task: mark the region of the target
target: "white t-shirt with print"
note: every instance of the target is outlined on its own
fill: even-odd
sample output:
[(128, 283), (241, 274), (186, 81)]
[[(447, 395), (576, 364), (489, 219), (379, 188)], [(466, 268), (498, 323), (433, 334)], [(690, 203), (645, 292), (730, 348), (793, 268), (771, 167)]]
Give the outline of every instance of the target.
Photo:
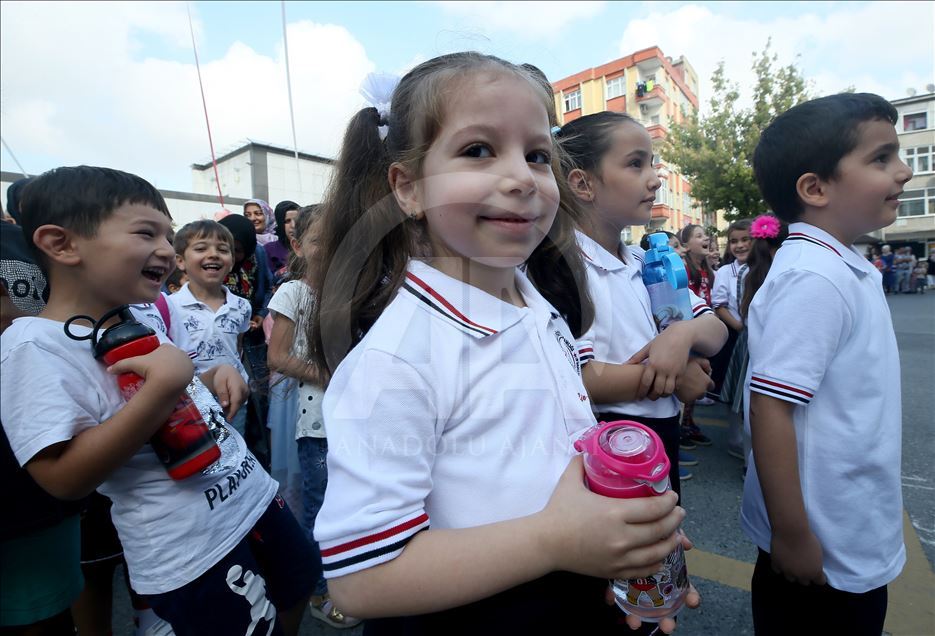
[(241, 361), (238, 346), (238, 336), (249, 330), (252, 310), (248, 301), (235, 295), (225, 287), (226, 301), (216, 312), (194, 297), (187, 282), (178, 292), (167, 297), (171, 320), (169, 335), (173, 343), (191, 356), (197, 373), (202, 373), (220, 364), (229, 364), (239, 371), (245, 381), (250, 381)]
[[(799, 476), (808, 524), (822, 546), (824, 573), (831, 587), (859, 594), (889, 583), (899, 574), (907, 558), (903, 538), (901, 482), (901, 404), (899, 356), (894, 331), (878, 270), (857, 251), (840, 243), (827, 232), (805, 223), (794, 223), (776, 256), (767, 277), (751, 303), (747, 324), (750, 356), (744, 398), (749, 427), (750, 391), (792, 403)], [(741, 518), (742, 528), (761, 549), (770, 551), (771, 529), (754, 460), (745, 479)]]
[[(196, 579), (229, 552), (252, 528), (277, 492), (277, 485), (259, 464), (237, 432), (227, 427), (236, 444), (222, 444), (222, 448), (234, 449), (205, 472), (179, 481), (171, 479), (150, 445), (146, 444), (123, 466), (114, 471), (97, 489), (113, 501), (112, 518), (122, 543), (133, 589), (140, 594), (159, 594), (174, 590)], [(88, 341), (75, 341), (66, 336), (61, 322), (35, 317), (17, 319), (0, 337), (0, 418), (17, 460), (24, 465), (44, 448), (71, 439), (82, 431), (105, 422), (126, 405), (114, 377), (106, 372), (104, 365), (93, 358)], [(73, 325), (72, 333), (85, 334), (91, 330)]]
[(580, 365), (567, 323), (517, 269), (515, 281), (527, 307), (518, 308), (418, 261), (412, 261), (403, 286), (367, 334), (337, 368), (324, 397), (324, 411), (328, 432), (328, 486), (314, 532), (320, 544), (325, 577), (337, 577), (377, 565), (398, 557), (411, 537), (424, 528), (464, 528), (521, 517), (543, 509), (575, 451), (571, 443), (595, 422), (580, 374)]
[[(593, 359), (605, 363), (622, 364), (657, 336), (658, 332), (652, 312), (650, 297), (642, 278), (642, 270), (645, 252), (639, 246), (619, 245), (619, 256), (610, 253), (592, 239), (579, 231), (576, 238), (585, 260), (589, 292), (595, 307), (595, 318), (590, 328), (576, 343), (583, 364)], [(609, 412), (653, 418), (669, 418), (678, 414), (681, 405), (675, 395), (653, 400), (645, 399), (637, 401), (594, 405), (595, 412)], [(711, 310), (705, 301), (689, 290), (694, 318), (710, 314)]]
[[(306, 344), (307, 313), (311, 310), (312, 291), (305, 282), (300, 280), (290, 280), (280, 286), (268, 304), (268, 308), (291, 320), (295, 325), (295, 334), (290, 353), (297, 358), (308, 359)], [(296, 425), (296, 439), (306, 437), (325, 438), (326, 434), (322, 412), (322, 401), (325, 393), (321, 388), (303, 380), (297, 380), (298, 404), (298, 417)]]

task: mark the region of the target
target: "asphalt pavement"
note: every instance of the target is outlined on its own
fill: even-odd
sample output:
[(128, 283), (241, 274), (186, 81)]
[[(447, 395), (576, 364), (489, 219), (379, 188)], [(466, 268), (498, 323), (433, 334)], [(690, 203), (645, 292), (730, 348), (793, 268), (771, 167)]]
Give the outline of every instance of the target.
[[(935, 573), (935, 429), (935, 292), (888, 297), (900, 352), (902, 375), (903, 415), (903, 466), (904, 523), (909, 562), (901, 575), (890, 587), (886, 633), (895, 636), (935, 636)], [(692, 468), (694, 478), (682, 484), (683, 502), (688, 514), (683, 528), (697, 547), (688, 554), (689, 574), (704, 598), (700, 609), (683, 612), (677, 632), (683, 636), (740, 636), (752, 633), (749, 585), (757, 550), (741, 531), (738, 519), (742, 490), (742, 462), (726, 454), (727, 431), (724, 406), (696, 407), (695, 418), (714, 444), (692, 451), (701, 462)], [(131, 615), (121, 572), (115, 578), (114, 635), (132, 635)], [(335, 630), (316, 621), (307, 612), (300, 631), (301, 636), (361, 635), (363, 629)]]

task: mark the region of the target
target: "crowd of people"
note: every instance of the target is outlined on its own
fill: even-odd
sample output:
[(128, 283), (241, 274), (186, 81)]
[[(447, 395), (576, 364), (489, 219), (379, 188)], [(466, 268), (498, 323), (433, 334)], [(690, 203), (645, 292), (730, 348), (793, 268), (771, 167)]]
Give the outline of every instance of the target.
[[(695, 403), (723, 402), (730, 412), (728, 452), (746, 464), (741, 526), (758, 548), (752, 604), (756, 634), (795, 634), (800, 622), (853, 634), (880, 634), (886, 610), (886, 588), (905, 563), (901, 524), (898, 357), (883, 293), (887, 277), (852, 247), (857, 237), (890, 223), (911, 170), (897, 157), (894, 107), (874, 94), (845, 94), (809, 101), (776, 117), (757, 146), (753, 170), (772, 213), (730, 224), (722, 256), (715, 237), (696, 224), (668, 236), (687, 272), (692, 315), (661, 328), (642, 277), (646, 249), (620, 241), (623, 229), (648, 225), (660, 183), (648, 131), (625, 113), (601, 112), (558, 126), (549, 82), (537, 68), (469, 52), (441, 56), (418, 65), (397, 82), (368, 84), (369, 105), (351, 119), (326, 197), (318, 206), (258, 200), (175, 229), (162, 195), (143, 178), (110, 168), (62, 167), (10, 187), (3, 236), (2, 404), (4, 493), (0, 620), (14, 634), (108, 633), (114, 567), (125, 566), (141, 634), (295, 634), (305, 610), (334, 628), (364, 624), (367, 634), (618, 633), (624, 618), (609, 596), (607, 579), (651, 578), (665, 556), (690, 542), (682, 533), (681, 484), (699, 460), (686, 452), (712, 443), (692, 418)], [(597, 421), (637, 421), (657, 433), (666, 451), (671, 492), (644, 499), (609, 499), (587, 492), (573, 443)], [(149, 441), (185, 393), (197, 401), (222, 455), (212, 466), (184, 479), (172, 479)], [(113, 320), (96, 321), (123, 304), (161, 342), (154, 351), (106, 365), (92, 346)], [(909, 287), (917, 265), (905, 256), (890, 266)], [(144, 381), (123, 395), (113, 376), (130, 372)], [(646, 634), (655, 628), (629, 615), (624, 622)], [(657, 625), (667, 634), (676, 628), (671, 616)], [(870, 348), (879, 365), (860, 365)], [(873, 483), (847, 477), (867, 471)], [(693, 588), (685, 605), (702, 602)]]
[(867, 253), (867, 257), (882, 274), (883, 286), (886, 294), (897, 294), (901, 293), (924, 294), (927, 288), (935, 288), (935, 251), (931, 251), (927, 259), (918, 258), (909, 246), (900, 247), (894, 252), (890, 245), (883, 244), (881, 248), (871, 247)]

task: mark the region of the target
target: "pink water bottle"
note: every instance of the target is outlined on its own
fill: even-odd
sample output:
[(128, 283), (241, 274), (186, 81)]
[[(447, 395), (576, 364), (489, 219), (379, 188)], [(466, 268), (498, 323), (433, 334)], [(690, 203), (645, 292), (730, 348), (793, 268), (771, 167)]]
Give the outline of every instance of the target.
[[(613, 498), (637, 498), (663, 495), (670, 487), (668, 476), (670, 465), (661, 440), (655, 432), (643, 425), (632, 421), (617, 421), (598, 424), (590, 429), (574, 444), (576, 449), (583, 452), (586, 482), (592, 492)], [(639, 616), (643, 621), (656, 622), (664, 618), (675, 616), (682, 608), (689, 589), (689, 584), (683, 548), (680, 543), (673, 552), (666, 557), (660, 570), (649, 577), (614, 581), (613, 588), (616, 603), (625, 613)]]

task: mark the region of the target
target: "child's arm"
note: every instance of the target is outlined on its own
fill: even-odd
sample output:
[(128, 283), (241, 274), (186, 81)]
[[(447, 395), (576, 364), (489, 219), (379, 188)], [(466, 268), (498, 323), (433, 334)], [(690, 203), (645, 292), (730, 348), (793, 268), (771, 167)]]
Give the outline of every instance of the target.
[(322, 387), (322, 379), (317, 371), (317, 367), (291, 354), (291, 348), (295, 335), (295, 322), (281, 313), (274, 312), (273, 325), (268, 348), (268, 365), (271, 371), (276, 371), (290, 377), (306, 381)]
[(249, 388), (237, 369), (227, 363), (216, 366), (201, 374), (199, 378), (217, 399), (219, 404), (224, 408), (225, 417), (231, 417), (237, 413), (239, 409), (245, 402), (249, 395)]
[(706, 358), (691, 358), (685, 368), (685, 372), (678, 377), (674, 394), (681, 403), (690, 403), (703, 397), (707, 391), (714, 387), (714, 383), (710, 376), (711, 372), (711, 364)]
[(720, 349), (728, 337), (725, 325), (705, 307), (704, 313), (693, 319), (673, 323), (664, 331), (628, 360), (627, 364), (637, 364), (646, 361), (642, 383), (651, 400), (674, 393), (680, 376), (684, 373), (691, 351), (703, 356), (715, 355)]
[(737, 320), (730, 312), (727, 306), (718, 306), (713, 310), (719, 319), (724, 322), (729, 328), (737, 332), (741, 331), (743, 328), (743, 323)]
[(770, 555), (773, 568), (788, 579), (801, 584), (824, 584), (822, 548), (817, 538), (810, 530), (799, 479), (796, 436), (793, 419), (795, 404), (751, 391), (750, 420), (754, 458), (772, 532)]
[(638, 401), (645, 397), (648, 389), (642, 382), (645, 369), (642, 365), (634, 364), (619, 364), (607, 363), (593, 360), (582, 366), (582, 380), (593, 403), (598, 404)]
[(113, 374), (132, 372), (142, 376), (146, 380), (138, 392), (112, 417), (96, 426), (83, 430), (70, 440), (53, 444), (38, 453), (24, 465), (36, 482), (52, 495), (60, 499), (79, 499), (91, 493), (115, 470), (126, 463), (152, 436), (174, 410), (179, 397), (193, 377), (193, 365), (188, 356), (175, 346), (164, 344), (150, 354), (122, 360), (108, 369)]
[(329, 581), (329, 590), (337, 605), (351, 615), (364, 618), (409, 615), (438, 611), (471, 603), (557, 570), (569, 571), (606, 578), (628, 578), (646, 576), (657, 570), (663, 558), (675, 548), (680, 536), (674, 533), (686, 513), (675, 505), (677, 498), (672, 492), (660, 497), (628, 500), (606, 498), (589, 492), (584, 485), (581, 456), (572, 459), (544, 511), (526, 517), (465, 529), (429, 529), (414, 536), (397, 559)]

